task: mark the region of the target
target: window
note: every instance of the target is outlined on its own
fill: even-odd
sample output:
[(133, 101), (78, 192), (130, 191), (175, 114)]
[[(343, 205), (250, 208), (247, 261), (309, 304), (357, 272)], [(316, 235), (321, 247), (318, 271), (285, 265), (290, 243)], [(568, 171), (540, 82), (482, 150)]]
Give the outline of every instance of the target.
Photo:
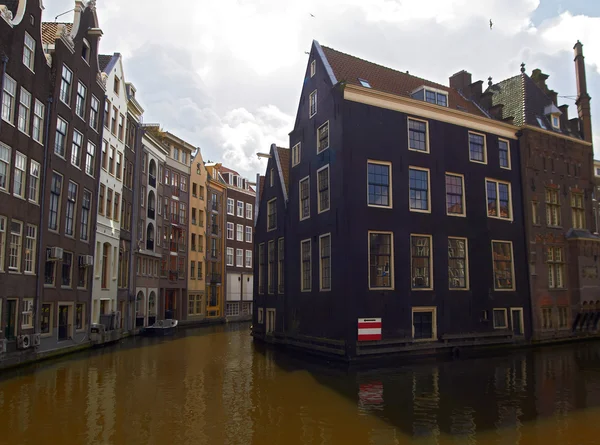
[(275, 198), (267, 202), (268, 207), (267, 210), (267, 225), (268, 223), (267, 229), (268, 231), (277, 229), (277, 217), (276, 198)]
[(358, 78), (359, 83), (364, 87), (368, 88), (372, 88), (371, 87), (370, 83), (366, 80), (364, 79)]
[(310, 291), (312, 279), (311, 274), (311, 241), (312, 240), (309, 239), (301, 241), (301, 291)]
[(81, 154), (81, 150), (83, 139), (83, 135), (75, 129), (73, 132), (72, 144), (71, 157), (71, 164), (79, 168), (80, 166)]
[(28, 91), (21, 87), (20, 96), (20, 101), (18, 115), (17, 126), (20, 131), (26, 134), (29, 134), (30, 124), (31, 99), (31, 95)]
[(369, 289), (393, 289), (394, 284), (393, 275), (393, 233), (369, 232)]
[(179, 224), (184, 225), (187, 223), (187, 211), (186, 204), (180, 201), (179, 206)]
[(73, 254), (71, 253), (65, 252), (63, 253), (62, 270), (62, 287), (72, 287), (72, 262)]
[(91, 205), (91, 192), (87, 190), (84, 190), (82, 204), (81, 224), (80, 233), (80, 238), (82, 241), (86, 241), (90, 238), (88, 236), (89, 234), (89, 220)]
[(271, 168), (269, 173), (269, 177), (270, 187), (273, 187), (274, 183), (274, 170), (275, 169)]
[(310, 191), (309, 176), (300, 180), (300, 196), (299, 194), (300, 202), (300, 220), (306, 219), (310, 217)]
[(331, 237), (330, 233), (325, 235), (321, 235), (319, 239), (320, 247), (320, 291), (326, 291), (331, 290)]
[(245, 253), (245, 267), (247, 268), (251, 268), (253, 267), (252, 262), (252, 251), (250, 250), (246, 250)]
[(531, 201), (532, 222), (535, 226), (540, 224), (539, 213), (539, 203), (536, 201)]
[(51, 331), (51, 310), (52, 304), (42, 304), (41, 315), (41, 334), (49, 334)]
[(317, 92), (315, 89), (311, 94), (310, 92), (309, 101), (309, 118), (313, 117), (317, 112)]
[(101, 281), (101, 289), (108, 289), (109, 285), (109, 273), (110, 269), (109, 264), (111, 247), (109, 243), (104, 243), (102, 246), (102, 258)]
[(568, 326), (568, 308), (566, 307), (558, 307), (559, 323), (558, 327), (561, 328), (567, 328)]
[(317, 131), (317, 153), (320, 153), (328, 148), (329, 148), (329, 120), (327, 122), (320, 126)]
[(107, 190), (106, 206), (105, 208), (106, 212), (106, 216), (109, 220), (110, 219), (112, 218), (112, 214), (113, 190), (109, 188)]
[(2, 97), (2, 119), (12, 124), (14, 119), (14, 111), (16, 99), (16, 95), (17, 87), (16, 81), (6, 74), (4, 76), (4, 85)]
[(23, 227), (23, 223), (15, 220), (12, 220), (10, 224), (9, 253), (9, 257), (8, 270), (11, 271), (20, 272), (21, 268), (21, 255)]
[(125, 125), (124, 121), (125, 119), (123, 115), (124, 114), (119, 114), (118, 134), (118, 138), (121, 142), (122, 141), (124, 140), (124, 133)]
[(422, 88), (412, 94), (412, 97), (416, 99), (423, 100), (423, 98), (426, 102), (443, 106), (447, 106), (448, 100), (448, 93), (444, 91), (429, 89), (431, 88)]
[(85, 312), (84, 307), (85, 305), (82, 303), (77, 303), (76, 306), (75, 322), (75, 326), (76, 330), (82, 330), (84, 327)]
[(98, 214), (103, 215), (104, 215), (104, 209), (106, 188), (104, 184), (100, 184), (99, 193)]
[(558, 116), (556, 115), (552, 115), (551, 118), (551, 122), (553, 127), (557, 129), (560, 129), (560, 121)]
[(86, 158), (86, 172), (88, 175), (93, 177), (94, 173), (94, 166), (95, 148), (96, 148), (94, 144), (88, 141), (87, 147)]
[[(55, 286), (55, 275), (56, 268), (55, 266), (56, 262), (52, 260), (45, 260), (44, 281), (44, 286)], [(46, 248), (46, 257), (48, 258), (51, 252), (51, 248)]]
[(428, 290), (433, 288), (432, 277), (432, 268), (433, 264), (432, 259), (432, 237), (429, 235), (411, 235), (411, 287), (413, 290), (417, 290), (421, 289)]
[(106, 171), (107, 171), (108, 165), (108, 142), (105, 140), (102, 141), (101, 156), (101, 161), (102, 169)]
[(74, 236), (75, 232), (75, 219), (77, 195), (78, 186), (75, 182), (70, 181), (68, 185), (67, 198), (65, 227), (65, 235), (70, 236)]
[[(197, 277), (198, 280), (202, 280), (203, 279), (203, 275), (202, 262), (198, 262)], [(201, 248), (200, 251), (202, 250)]]
[(79, 81), (77, 87), (77, 93), (75, 111), (80, 118), (84, 119), (85, 115), (85, 111), (86, 101), (87, 90), (85, 86)]
[(34, 71), (35, 53), (35, 40), (31, 37), (29, 33), (25, 32), (23, 54), (23, 64), (29, 68), (32, 72)]
[(548, 279), (548, 285), (549, 289), (559, 289), (564, 288), (564, 259), (562, 247), (557, 247), (551, 246), (547, 248)]
[(120, 194), (119, 194), (115, 192), (113, 216), (114, 221), (119, 222), (119, 218), (120, 214), (119, 210), (120, 206), (121, 200)]
[(246, 226), (245, 231), (246, 236), (245, 237), (246, 242), (251, 243), (252, 241), (252, 227), (250, 226)]
[(384, 163), (382, 162), (368, 161), (368, 206), (385, 207), (392, 207), (391, 168), (391, 163)]
[(436, 307), (414, 307), (412, 310), (413, 338), (416, 340), (433, 340), (437, 338), (436, 315)]
[(315, 75), (316, 71), (316, 62), (317, 61), (313, 60), (310, 65), (310, 76), (311, 78)]
[(120, 80), (116, 75), (114, 79), (113, 89), (116, 95), (118, 96), (120, 92)]
[(542, 329), (552, 329), (553, 327), (552, 307), (543, 307), (542, 309), (541, 307), (542, 315)]
[(244, 240), (244, 226), (240, 224), (237, 224), (236, 229), (237, 229), (237, 233), (236, 240), (239, 241), (243, 242)]
[(116, 167), (116, 178), (119, 180), (121, 180), (122, 176), (122, 154), (121, 152), (117, 152)]
[(29, 193), (28, 198), (30, 202), (37, 204), (39, 199), (40, 164), (38, 162), (31, 160), (30, 163), (29, 188)]
[[(145, 203), (146, 193), (146, 187), (144, 186), (143, 185), (140, 189), (140, 206), (143, 207), (144, 207)], [(176, 216), (176, 209), (171, 211), (172, 216)], [(171, 204), (176, 206), (176, 203), (174, 202)]]
[(284, 252), (284, 238), (279, 238), (278, 241), (278, 293), (283, 295), (284, 291), (284, 259), (285, 261)]
[(273, 239), (268, 242), (268, 294), (275, 294), (275, 243)]
[(6, 246), (5, 241), (6, 243), (6, 225), (7, 221), (6, 217), (2, 216), (0, 216), (0, 271), (4, 271), (4, 254)]
[(241, 201), (237, 201), (237, 217), (244, 217), (244, 203)]
[(66, 144), (67, 134), (67, 122), (62, 119), (63, 118), (57, 117), (57, 127), (55, 139), (55, 148), (54, 150), (57, 155), (63, 158), (65, 157)]
[(468, 275), (468, 256), (467, 247), (468, 243), (466, 238), (460, 238), (448, 237), (448, 265), (449, 287), (451, 289), (459, 289), (464, 290), (468, 289), (469, 284)]
[(318, 193), (318, 213), (324, 212), (330, 209), (329, 169), (329, 166), (325, 166), (317, 171)]
[(292, 147), (292, 167), (293, 167), (299, 164), (301, 159), (301, 143), (298, 143)]
[(229, 266), (234, 266), (234, 249), (229, 247), (227, 247), (226, 250), (226, 265)]
[(510, 157), (509, 146), (509, 142), (500, 138), (498, 142), (499, 152), (499, 162), (501, 168), (509, 169), (511, 168)]
[(180, 178), (180, 190), (184, 192), (187, 192), (187, 179), (186, 177), (182, 175)]
[(493, 311), (493, 323), (494, 329), (505, 329), (508, 327), (507, 318), (507, 310), (505, 309), (498, 309), (494, 308)]
[(33, 328), (33, 298), (24, 298), (22, 301), (21, 324), (22, 329), (26, 329)]
[(115, 153), (115, 149), (112, 145), (109, 147), (108, 156), (108, 172), (110, 175), (114, 175), (114, 171)]
[(15, 154), (15, 161), (13, 179), (13, 195), (25, 199), (26, 175), (27, 157), (21, 153), (17, 151)]
[(491, 179), (486, 179), (486, 189), (488, 213), (488, 217), (491, 217), (512, 220), (512, 214), (511, 191), (510, 183), (502, 182)]
[(105, 101), (104, 120), (104, 124), (105, 128), (109, 129), (110, 118), (110, 114), (111, 104), (109, 100), (107, 100)]
[(118, 109), (114, 106), (113, 105), (111, 120), (111, 133), (116, 136), (117, 134), (117, 123)]
[(49, 214), (49, 224), (48, 229), (54, 231), (58, 231), (58, 224), (60, 212), (60, 201), (62, 189), (62, 176), (61, 176), (55, 172), (53, 172), (52, 176), (50, 193)]
[(463, 175), (446, 173), (446, 214), (452, 216), (466, 216), (464, 189), (464, 179)]
[(258, 279), (259, 284), (258, 286), (258, 290), (259, 294), (264, 294), (264, 264), (265, 260), (264, 253), (264, 243), (260, 243), (258, 253), (259, 258)]
[(89, 125), (95, 130), (99, 129), (98, 128), (99, 108), (99, 101), (96, 97), (92, 95), (91, 102), (90, 116), (89, 121)]
[(232, 215), (234, 215), (234, 204), (235, 200), (231, 198), (227, 198), (227, 214)]
[[(37, 226), (28, 224), (26, 230), (24, 268), (24, 273), (31, 273), (35, 274), (36, 255), (37, 247)], [(0, 241), (0, 248), (2, 247), (2, 243)], [(1, 268), (1, 262), (0, 264), (0, 270)]]
[(506, 241), (492, 241), (493, 268), (494, 278), (494, 290), (515, 290), (514, 283), (514, 274), (512, 254), (512, 242)]
[(8, 192), (10, 169), (11, 151), (10, 147), (5, 145), (0, 142), (0, 190)]
[(485, 136), (480, 134), (469, 132), (469, 157), (470, 161), (474, 162), (483, 163), (487, 163), (486, 153)]
[(546, 212), (547, 224), (548, 226), (557, 227), (561, 226), (560, 203), (559, 196), (559, 192), (558, 188), (546, 188), (545, 192), (546, 202)]
[(42, 102), (36, 99), (34, 107), (33, 123), (33, 127), (32, 135), (33, 139), (41, 144), (43, 143), (44, 126), (44, 121), (45, 107)]
[(409, 149), (426, 153), (429, 153), (428, 130), (428, 122), (416, 119), (408, 118), (409, 140)]
[(190, 266), (190, 279), (196, 280), (196, 268), (195, 270), (196, 263), (195, 261), (191, 261)]
[(174, 148), (173, 151), (173, 158), (178, 161), (179, 161), (180, 157), (180, 150), (178, 148)]
[(410, 208), (411, 211), (424, 212), (430, 212), (430, 207), (429, 200), (430, 202), (429, 185), (429, 169), (422, 169), (414, 167), (409, 167), (409, 186)]
[(244, 253), (243, 249), (236, 249), (236, 266), (239, 267), (244, 267)]
[(246, 203), (246, 219), (252, 220), (252, 211), (253, 207), (252, 204), (248, 203)]
[(62, 70), (62, 75), (60, 91), (60, 100), (64, 102), (66, 105), (70, 106), (71, 93), (71, 89), (73, 74), (71, 70), (65, 65), (63, 65)]
[(584, 198), (583, 193), (579, 193), (571, 192), (572, 223), (574, 229), (585, 229), (585, 213)]

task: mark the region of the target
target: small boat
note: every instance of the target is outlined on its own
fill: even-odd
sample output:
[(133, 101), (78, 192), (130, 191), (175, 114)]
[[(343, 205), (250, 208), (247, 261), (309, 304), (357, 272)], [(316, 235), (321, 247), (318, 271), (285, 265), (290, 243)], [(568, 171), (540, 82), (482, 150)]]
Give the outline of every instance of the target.
[(178, 320), (174, 319), (157, 320), (153, 325), (147, 327), (142, 330), (142, 335), (151, 336), (163, 336), (172, 335), (175, 331), (175, 329), (178, 324)]

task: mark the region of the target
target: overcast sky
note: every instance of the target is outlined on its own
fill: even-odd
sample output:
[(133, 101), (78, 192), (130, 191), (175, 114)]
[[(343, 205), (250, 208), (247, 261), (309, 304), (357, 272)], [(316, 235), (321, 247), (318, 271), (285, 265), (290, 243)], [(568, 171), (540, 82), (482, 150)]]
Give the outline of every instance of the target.
[[(463, 68), (471, 72), (474, 80), (486, 80), (490, 75), (496, 81), (518, 74), (521, 62), (525, 62), (527, 73), (537, 68), (550, 75), (547, 84), (561, 96), (576, 96), (572, 45), (579, 39), (584, 45), (595, 132), (595, 146), (600, 147), (600, 2), (596, 0), (395, 0), (169, 0), (97, 0), (97, 11), (103, 34), (100, 53), (120, 52), (124, 57), (125, 78), (136, 85), (138, 99), (145, 109), (144, 122), (155, 122), (201, 149), (205, 160), (219, 161), (252, 178), (259, 172), (264, 173), (266, 160), (257, 160), (256, 152), (267, 152), (272, 142), (288, 147), (288, 134), (292, 129), (311, 43), (314, 38), (323, 45), (387, 66), (447, 85), (449, 76)], [(73, 8), (74, 0), (44, 0), (44, 21), (54, 21), (56, 15)], [(575, 100), (559, 97), (559, 103), (570, 104), (569, 117), (576, 117)], [(57, 21), (73, 21), (70, 13), (60, 17)], [(495, 23), (489, 30), (489, 18)]]

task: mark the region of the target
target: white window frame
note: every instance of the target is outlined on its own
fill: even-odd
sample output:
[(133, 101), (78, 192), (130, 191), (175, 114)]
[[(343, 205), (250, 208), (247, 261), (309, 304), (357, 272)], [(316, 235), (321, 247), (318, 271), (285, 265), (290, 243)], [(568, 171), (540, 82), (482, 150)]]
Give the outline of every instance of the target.
[[(491, 242), (492, 266), (492, 276), (494, 291), (501, 292), (514, 292), (516, 289), (515, 263), (513, 243), (512, 241), (504, 240), (498, 240), (492, 239)], [(497, 288), (496, 286), (494, 266), (494, 243), (501, 243), (506, 244), (507, 242), (510, 246), (511, 260), (511, 266), (512, 288)]]
[[(309, 98), (309, 118), (311, 118), (317, 114), (317, 91), (316, 89), (310, 93)], [(313, 110), (313, 102), (314, 104), (314, 113)]]
[(246, 226), (245, 229), (245, 241), (248, 243), (252, 243), (252, 226)]
[[(554, 129), (560, 129), (560, 117), (559, 115), (555, 113), (550, 116), (550, 120), (551, 124)], [(555, 119), (556, 121), (556, 126), (555, 123)]]
[(6, 216), (0, 216), (0, 272), (4, 272), (4, 265), (6, 246), (6, 233), (8, 220)]
[[(29, 274), (36, 275), (37, 245), (38, 229), (36, 225), (26, 224), (25, 239), (24, 272), (25, 274)], [(28, 269), (28, 262), (30, 263), (30, 267)]]
[[(324, 234), (319, 236), (319, 290), (322, 292), (327, 292), (331, 291), (332, 287), (332, 241), (331, 232)], [(329, 287), (327, 288), (323, 287), (323, 279), (322, 248), (322, 240), (327, 237), (329, 238)]]
[[(75, 114), (83, 120), (85, 121), (85, 117), (87, 97), (87, 87), (80, 81), (78, 81), (77, 86), (76, 95)], [(83, 94), (80, 94), (80, 91), (83, 91)], [(81, 111), (82, 114), (78, 113)]]
[[(492, 320), (494, 329), (508, 329), (509, 327), (508, 323), (507, 308), (493, 308), (492, 311)], [(502, 311), (504, 314), (504, 326), (497, 326), (496, 323), (495, 311)]]
[[(71, 160), (71, 164), (79, 169), (81, 168), (81, 160), (82, 156), (81, 155), (83, 147), (83, 134), (74, 128), (72, 139)], [(77, 161), (74, 157), (74, 154), (77, 154)], [(79, 143), (80, 144), (76, 144), (76, 139), (78, 139)], [(78, 135), (76, 138), (76, 134)]]
[[(312, 292), (312, 242), (311, 238), (307, 238), (309, 239), (304, 239), (300, 241), (300, 286), (301, 292)], [(304, 243), (308, 243), (309, 247), (309, 288), (303, 288), (304, 282), (303, 260), (302, 256), (303, 252), (302, 251), (302, 247)]]
[[(328, 120), (317, 128), (317, 136), (316, 134), (317, 141), (317, 145), (316, 149), (317, 153), (318, 154), (322, 153), (330, 147), (330, 137), (329, 120)], [(325, 147), (321, 147), (320, 144), (319, 134), (321, 129), (325, 127), (327, 127), (327, 144)]]
[[(9, 251), (8, 260), (8, 272), (20, 273), (21, 271), (22, 256), (23, 238), (23, 232), (24, 222), (14, 219), (10, 221), (11, 226), (15, 223), (20, 225), (20, 230), (18, 234), (13, 234), (12, 227), (6, 228), (9, 236), (8, 243), (8, 253)], [(16, 260), (16, 266), (11, 266), (12, 257), (11, 253), (12, 247), (12, 239), (13, 235), (18, 236), (18, 240)]]
[[(59, 97), (62, 102), (70, 108), (70, 106), (72, 91), (73, 76), (73, 72), (67, 65), (63, 63), (61, 71), (61, 81), (59, 93)], [(70, 74), (70, 78), (67, 83), (65, 77), (65, 70)], [(63, 90), (63, 85), (65, 81), (68, 86), (67, 90)], [(64, 100), (66, 95), (66, 100)]]
[[(488, 218), (498, 219), (505, 221), (513, 221), (514, 216), (513, 211), (512, 187), (510, 182), (500, 180), (492, 178), (486, 177), (484, 181), (485, 187), (485, 195), (486, 199), (485, 204), (486, 214)], [(509, 208), (509, 217), (507, 218), (500, 216), (500, 209), (499, 184), (503, 184), (508, 186)], [(490, 216), (488, 209), (488, 194), (487, 183), (491, 182), (496, 184), (496, 202), (497, 216)]]
[[(53, 152), (55, 154), (65, 160), (67, 146), (68, 132), (69, 126), (68, 122), (61, 117), (57, 115), (57, 120), (55, 136), (54, 147)], [(63, 138), (63, 142), (62, 153), (57, 151), (56, 135), (62, 134)], [(59, 132), (59, 125), (64, 123), (64, 133)]]
[[(33, 328), (33, 298), (23, 298), (21, 301), (22, 306), (21, 307), (21, 311), (20, 324), (22, 329), (29, 329)], [(26, 320), (26, 316), (28, 322), (24, 323)]]
[(2, 93), (2, 120), (3, 120), (13, 126), (14, 126), (15, 109), (16, 103), (17, 87), (17, 83), (12, 77), (5, 73), (4, 76), (4, 85)]
[[(465, 250), (465, 287), (454, 287), (449, 285), (449, 290), (466, 291), (470, 290), (469, 269), (469, 261), (468, 242), (468, 238), (464, 237), (448, 236), (448, 240), (452, 239), (455, 240), (459, 240), (464, 242)], [(450, 276), (450, 257), (448, 251), (448, 273)]]
[[(411, 291), (430, 291), (434, 290), (434, 283), (435, 279), (434, 268), (434, 254), (433, 235), (429, 234), (415, 233), (410, 233), (409, 242), (410, 266), (410, 279)], [(412, 274), (413, 268), (412, 240), (412, 239), (413, 237), (424, 238), (429, 238), (429, 286), (425, 287), (415, 287)]]
[(244, 240), (244, 226), (241, 224), (236, 224), (236, 241), (241, 242), (245, 241)]
[(93, 130), (98, 131), (99, 115), (99, 101), (96, 97), (93, 93), (90, 102), (90, 112), (89, 125)]
[(0, 191), (8, 193), (10, 188), (11, 172), (11, 157), (12, 149), (7, 145), (1, 142), (0, 143), (0, 164), (4, 164), (5, 172), (5, 187), (0, 186)]
[(301, 159), (301, 143), (299, 142), (293, 146), (292, 149), (292, 167), (294, 167), (300, 163)]
[(30, 92), (25, 89), (21, 86), (19, 100), (19, 105), (17, 121), (17, 126), (18, 130), (27, 135), (31, 134), (30, 133), (31, 121), (31, 110), (32, 96)]
[[(32, 72), (34, 72), (35, 62), (35, 51), (36, 43), (35, 41), (28, 32), (25, 32), (24, 40), (23, 55), (23, 64)], [(29, 61), (26, 60), (29, 58)]]
[[(366, 201), (368, 207), (380, 208), (391, 209), (393, 208), (393, 186), (392, 167), (392, 163), (388, 161), (382, 161), (370, 159), (367, 159), (366, 184), (366, 195), (367, 199)], [(369, 164), (379, 165), (386, 166), (389, 172), (389, 176), (388, 195), (389, 201), (388, 205), (384, 205), (374, 204), (369, 203), (369, 181), (368, 177), (369, 173)]]
[[(298, 196), (299, 200), (299, 221), (302, 221), (310, 218), (310, 212), (311, 214), (310, 207), (310, 176), (307, 176), (299, 180)], [(306, 181), (308, 185), (308, 214), (307, 216), (303, 216), (302, 211), (302, 183)]]
[[(408, 150), (420, 153), (429, 154), (430, 152), (429, 124), (429, 122), (424, 119), (420, 119), (412, 117), (407, 117), (407, 132)], [(410, 141), (410, 121), (420, 122), (425, 124), (425, 150), (421, 150), (413, 148), (411, 148)]]
[(237, 248), (235, 254), (236, 252), (236, 259), (235, 257), (236, 263), (236, 267), (244, 267), (244, 251), (245, 250)]
[(247, 203), (245, 204), (246, 214), (246, 219), (252, 220), (253, 216), (253, 206), (251, 203)]
[[(437, 307), (433, 306), (428, 307), (424, 306), (419, 306), (415, 307), (412, 307), (411, 316), (411, 325), (412, 337), (414, 342), (428, 342), (437, 340), (438, 337), (437, 332)], [(415, 339), (414, 320), (414, 313), (418, 313), (423, 312), (432, 312), (432, 338), (427, 338)]]
[[(86, 162), (85, 167), (87, 176), (94, 177), (95, 163), (95, 154), (96, 146), (92, 142), (88, 141), (86, 152)], [(91, 174), (90, 172), (91, 169)]]
[[(235, 200), (231, 198), (227, 198), (227, 214), (230, 215), (234, 216), (235, 212)], [(230, 209), (230, 203), (231, 205), (231, 212)]]
[[(228, 247), (226, 249), (226, 265), (229, 266), (234, 266), (234, 257), (235, 251), (234, 253), (234, 248)], [(230, 260), (231, 258), (231, 262)]]
[[(32, 159), (30, 161), (28, 189), (28, 201), (35, 204), (39, 204), (39, 189), (40, 185), (41, 165), (37, 162)], [(37, 174), (35, 173), (37, 168)]]
[(35, 98), (35, 100), (33, 115), (32, 138), (40, 144), (43, 144), (44, 136), (44, 126), (45, 106), (42, 102)]
[[(446, 215), (453, 217), (466, 217), (467, 214), (466, 209), (466, 200), (465, 179), (463, 174), (451, 172), (445, 172), (444, 176), (445, 190), (445, 199)], [(446, 176), (460, 177), (461, 183), (462, 192), (461, 196), (462, 204), (462, 213), (449, 213), (448, 210), (447, 200), (448, 192), (446, 181)]]
[(238, 200), (236, 204), (236, 210), (237, 208), (236, 215), (238, 217), (244, 218), (244, 202), (239, 200)]
[[(482, 164), (487, 164), (488, 162), (487, 149), (487, 139), (486, 134), (473, 131), (468, 131), (467, 142), (468, 153), (470, 162)], [(470, 135), (475, 135), (483, 137), (483, 161), (476, 160), (471, 158), (470, 141)]]
[[(430, 169), (411, 165), (409, 165), (408, 172), (409, 187), (408, 188), (408, 197), (409, 209), (411, 212), (424, 213), (431, 213), (432, 209), (431, 210), (432, 205), (431, 200), (431, 174)], [(427, 210), (412, 208), (411, 206), (410, 199), (410, 190), (411, 192), (410, 183), (410, 171), (412, 170), (419, 171), (423, 171), (427, 172)]]
[[(525, 335), (524, 314), (524, 311), (523, 307), (511, 307), (509, 308), (510, 320), (510, 326), (512, 331), (514, 335), (519, 335), (517, 336), (521, 337)], [(521, 329), (521, 334), (514, 334), (514, 326), (513, 311), (517, 311), (519, 312), (519, 316)], [(559, 329), (560, 327), (560, 319), (559, 321)]]
[[(394, 253), (395, 249), (394, 244), (394, 233), (390, 231), (379, 231), (369, 230), (367, 234), (367, 239), (368, 243), (367, 248), (367, 263), (368, 285), (369, 290), (378, 290), (391, 291), (395, 290), (395, 286)], [(386, 287), (377, 287), (371, 284), (371, 266), (370, 259), (371, 255), (370, 248), (371, 235), (373, 234), (390, 235), (390, 244), (391, 248), (389, 269), (390, 273), (390, 286)]]
[[(414, 91), (414, 92), (421, 90), (419, 89), (423, 89), (423, 101), (430, 104), (435, 105), (449, 107), (449, 97), (448, 92), (443, 90), (424, 86)], [(435, 93), (436, 100), (435, 103), (428, 102), (426, 99), (427, 91)], [(446, 97), (446, 105), (442, 105), (438, 103), (438, 99), (436, 95), (441, 94)]]
[(252, 260), (252, 250), (246, 250), (245, 253), (245, 267), (247, 268), (251, 268), (253, 267)]
[[(330, 210), (331, 206), (331, 196), (330, 179), (330, 175), (331, 171), (328, 163), (327, 165), (317, 170), (317, 196), (318, 214), (325, 212)], [(321, 194), (319, 189), (320, 183), (319, 175), (323, 170), (327, 170), (327, 186), (328, 204), (327, 208), (323, 208), (321, 202)]]
[(226, 233), (227, 240), (234, 240), (235, 233), (234, 230), (234, 223), (230, 222), (227, 222), (226, 225), (227, 232)]
[(316, 60), (312, 60), (310, 66), (310, 76), (312, 79), (316, 73)]
[[(502, 142), (506, 143), (507, 147), (507, 156), (508, 166), (506, 167), (500, 165), (500, 168), (507, 170), (511, 170), (512, 168), (512, 163), (510, 149), (510, 144), (509, 140), (501, 138), (498, 138), (498, 152), (500, 156), (500, 144)], [(499, 163), (500, 161), (500, 157), (499, 158)]]
[[(24, 200), (26, 195), (27, 183), (27, 156), (17, 150), (15, 153), (14, 167), (13, 178), (13, 196), (17, 197)], [(18, 177), (20, 177), (20, 193), (17, 192), (16, 182)]]

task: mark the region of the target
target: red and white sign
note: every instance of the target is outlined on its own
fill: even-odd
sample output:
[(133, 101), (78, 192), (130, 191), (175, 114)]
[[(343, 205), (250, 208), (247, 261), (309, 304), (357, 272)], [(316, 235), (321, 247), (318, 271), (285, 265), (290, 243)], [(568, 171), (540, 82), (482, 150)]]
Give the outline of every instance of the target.
[(358, 341), (373, 341), (382, 339), (382, 325), (381, 318), (358, 318)]

